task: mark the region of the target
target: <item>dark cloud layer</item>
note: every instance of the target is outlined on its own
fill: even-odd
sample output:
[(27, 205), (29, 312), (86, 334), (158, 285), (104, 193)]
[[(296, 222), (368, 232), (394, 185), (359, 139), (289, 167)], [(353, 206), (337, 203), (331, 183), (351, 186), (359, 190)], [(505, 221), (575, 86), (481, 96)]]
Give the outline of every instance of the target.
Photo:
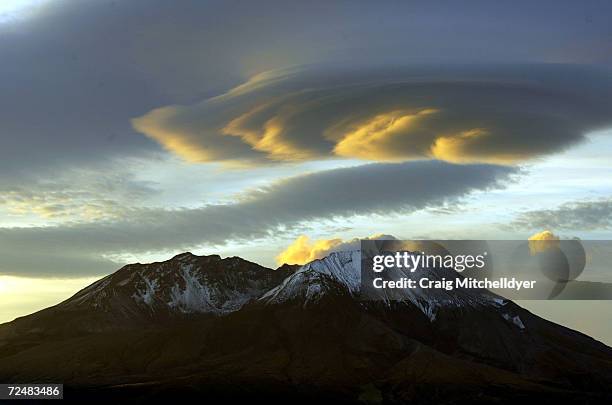
[(453, 165), (436, 161), (396, 164), (377, 164), (325, 171), (291, 178), (241, 196), (233, 204), (205, 206), (201, 208), (171, 211), (153, 210), (134, 212), (130, 219), (117, 222), (84, 224), (39, 228), (0, 229), (0, 271), (21, 274), (55, 275), (99, 273), (101, 269), (111, 271), (110, 262), (98, 258), (105, 254), (134, 253), (154, 251), (176, 251), (204, 244), (209, 245), (276, 235), (279, 229), (287, 229), (309, 220), (316, 220), (347, 217), (357, 214), (375, 214), (406, 213), (455, 201), (473, 191), (501, 187), (515, 171), (507, 167), (487, 165)]
[(524, 66), (387, 68), (376, 67), (364, 68), (312, 67), (261, 75), (224, 95), (190, 106), (171, 106), (157, 109), (132, 121), (135, 128), (188, 161), (203, 162), (255, 163), (265, 161), (296, 161), (327, 158), (331, 156), (378, 161), (400, 161), (429, 158), (465, 163), (494, 163), (511, 164), (561, 150), (581, 141), (587, 132), (612, 125), (612, 74), (591, 68), (553, 65)]
[[(59, 215), (92, 198), (105, 220), (123, 217), (126, 199), (138, 199), (134, 182), (121, 187), (128, 158), (158, 156), (163, 146), (190, 160), (249, 163), (326, 158), (332, 156), (389, 161), (428, 157), (451, 161), (506, 163), (559, 150), (580, 141), (585, 131), (608, 123), (610, 75), (582, 68), (555, 65), (491, 68), (492, 63), (592, 63), (610, 67), (611, 4), (603, 2), (502, 2), (477, 1), (459, 5), (455, 2), (299, 2), (277, 1), (252, 2), (216, 1), (113, 0), (85, 1), (53, 0), (34, 13), (0, 25), (0, 205), (34, 201), (41, 212)], [(298, 177), (247, 195), (231, 205), (211, 205), (192, 210), (137, 209), (129, 213), (131, 220), (33, 228), (0, 229), (0, 272), (47, 275), (97, 273), (112, 270), (116, 264), (99, 256), (103, 254), (179, 249), (199, 244), (272, 235), (276, 229), (306, 220), (390, 211), (408, 212), (462, 196), (472, 190), (497, 186), (512, 170), (482, 165), (456, 166), (419, 162), (409, 164), (375, 165)], [(58, 174), (83, 170), (99, 172), (119, 189), (108, 202), (106, 185), (78, 175), (57, 180)], [(214, 98), (255, 74), (281, 68), (219, 97)], [(130, 119), (146, 116), (134, 123), (149, 139), (133, 130)], [(427, 68), (384, 69), (418, 63)], [(468, 61), (481, 68), (457, 66)], [(287, 67), (311, 65), (295, 71)]]
[(612, 228), (612, 199), (604, 199), (600, 200), (571, 202), (552, 209), (534, 210), (521, 213), (512, 223), (512, 227), (523, 229), (543, 229), (585, 231), (608, 230)]
[[(40, 10), (0, 24), (0, 138), (0, 170), (13, 176), (24, 170), (37, 170), (50, 165), (75, 164), (100, 159), (158, 151), (156, 144), (134, 133), (128, 120), (159, 106), (190, 103), (222, 92), (256, 73), (272, 69), (309, 63), (349, 62), (354, 67), (372, 61), (385, 65), (433, 62), (442, 65), (449, 63), (533, 62), (610, 63), (611, 5), (605, 2), (516, 2), (509, 3), (478, 1), (459, 5), (455, 2), (432, 3), (328, 1), (292, 2), (271, 0), (260, 2), (134, 0), (130, 1), (103, 0), (87, 1), (54, 0), (46, 2)], [(225, 148), (217, 144), (223, 156), (229, 147), (235, 157), (249, 152), (230, 145)], [(318, 152), (325, 144), (324, 140), (316, 139), (313, 148)], [(203, 127), (190, 119), (180, 124)]]

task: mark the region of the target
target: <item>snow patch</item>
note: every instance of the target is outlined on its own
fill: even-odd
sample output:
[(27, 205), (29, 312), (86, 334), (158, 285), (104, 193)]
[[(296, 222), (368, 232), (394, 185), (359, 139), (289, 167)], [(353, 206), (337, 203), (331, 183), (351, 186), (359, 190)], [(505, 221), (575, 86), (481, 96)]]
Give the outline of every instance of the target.
[(146, 277), (142, 276), (142, 279), (144, 283), (144, 289), (138, 288), (136, 294), (135, 292), (134, 297), (138, 302), (142, 302), (150, 307), (153, 304), (155, 296), (156, 291), (159, 286), (159, 280), (151, 280)]
[[(288, 277), (278, 286), (265, 293), (260, 299), (267, 303), (279, 303), (294, 299), (303, 299), (306, 303), (316, 301), (321, 295), (326, 293), (329, 287), (328, 280), (332, 280), (345, 287), (351, 295), (359, 295), (361, 288), (361, 251), (343, 251), (333, 253), (322, 259), (316, 260), (303, 266), (292, 275)], [(451, 291), (446, 291), (438, 289), (415, 289), (377, 289), (373, 291), (367, 291), (369, 300), (383, 302), (389, 305), (393, 302), (403, 302), (410, 303), (415, 306), (431, 321), (435, 321), (439, 310), (443, 307), (470, 307), (488, 306), (503, 307), (508, 301), (487, 292), (476, 292), (459, 290)], [(453, 269), (423, 270), (428, 272), (427, 277), (432, 280), (444, 278), (450, 279), (457, 276)], [(399, 268), (388, 269), (396, 273), (391, 279), (416, 279), (424, 276), (422, 272), (415, 273)]]
[(298, 298), (304, 298), (305, 304), (318, 300), (321, 295), (325, 293), (327, 280), (333, 280), (346, 287), (351, 294), (359, 293), (361, 280), (361, 256), (359, 251), (351, 252), (335, 252), (322, 259), (316, 260), (303, 266), (293, 274), (283, 280), (281, 284), (265, 293), (260, 299), (268, 303), (279, 303)]
[(197, 273), (192, 271), (194, 266), (191, 264), (182, 266), (181, 271), (181, 275), (185, 284), (184, 290), (177, 285), (172, 286), (170, 294), (171, 300), (167, 303), (170, 307), (178, 309), (182, 312), (188, 313), (191, 312), (219, 312), (210, 302), (210, 292), (206, 285), (201, 283), (197, 276)]
[(523, 330), (525, 329), (525, 325), (523, 323), (519, 315), (512, 316), (508, 314), (505, 313), (501, 315), (506, 321), (511, 322), (520, 329)]

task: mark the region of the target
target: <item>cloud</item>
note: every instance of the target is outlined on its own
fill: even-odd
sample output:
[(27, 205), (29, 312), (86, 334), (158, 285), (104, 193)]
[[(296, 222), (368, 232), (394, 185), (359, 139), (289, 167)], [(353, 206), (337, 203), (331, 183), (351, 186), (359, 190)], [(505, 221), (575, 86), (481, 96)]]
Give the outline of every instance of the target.
[(530, 241), (558, 241), (559, 237), (550, 231), (549, 230), (545, 230), (532, 235), (527, 239)]
[(544, 252), (550, 249), (559, 247), (559, 242), (560, 238), (558, 236), (547, 230), (534, 234), (528, 238), (529, 244), (530, 254), (534, 255), (538, 253)]
[(516, 219), (511, 223), (511, 227), (523, 229), (540, 229), (544, 228), (560, 230), (606, 230), (612, 228), (612, 199), (601, 199), (599, 200), (568, 202), (556, 208), (551, 209), (533, 210), (524, 212), (518, 215)]
[(106, 258), (122, 254), (135, 254), (149, 252), (174, 252), (204, 245), (217, 245), (274, 236), (306, 222), (345, 218), (355, 215), (375, 215), (406, 214), (422, 209), (449, 204), (475, 191), (503, 187), (517, 171), (508, 167), (488, 165), (455, 165), (437, 161), (393, 164), (373, 164), (323, 171), (289, 178), (237, 196), (234, 203), (205, 205), (199, 208), (177, 210), (145, 209), (134, 210), (129, 217), (117, 221), (84, 223), (36, 228), (0, 228), (0, 273), (37, 275), (96, 274), (103, 268), (110, 272), (114, 261)]
[[(398, 110), (377, 115), (356, 125), (352, 129), (342, 130), (335, 128), (330, 131), (332, 137), (339, 139), (332, 152), (336, 155), (351, 158), (358, 158), (366, 160), (391, 161), (402, 161), (410, 157), (403, 146), (404, 138), (420, 131), (425, 131), (426, 120), (440, 111), (426, 108), (415, 112)], [(416, 153), (413, 158), (423, 157)], [(333, 134), (340, 131), (338, 135)]]
[(0, 211), (13, 219), (38, 217), (50, 221), (97, 221), (110, 220), (127, 216), (133, 208), (138, 206), (147, 198), (159, 192), (153, 187), (153, 183), (136, 179), (131, 167), (134, 163), (123, 160), (119, 169), (115, 162), (87, 167), (50, 171), (40, 175), (31, 175), (0, 182)]
[(322, 66), (289, 69), (259, 75), (225, 94), (191, 105), (161, 107), (132, 120), (134, 128), (189, 162), (262, 163), (312, 160), (338, 157), (383, 162), (396, 162), (424, 159), (435, 159), (458, 163), (513, 164), (562, 150), (583, 140), (586, 133), (612, 124), (612, 119), (606, 106), (612, 102), (612, 77), (607, 73), (590, 68), (558, 65), (521, 66), (389, 68), (371, 67), (354, 68)]
[[(338, 135), (349, 139), (356, 123), (368, 124), (375, 116), (401, 110), (403, 115), (417, 114), (423, 107), (419, 102), (413, 110), (402, 102), (371, 114), (363, 111), (368, 94), (381, 93), (372, 103), (384, 102), (385, 81), (389, 78), (392, 98), (404, 81), (415, 84), (423, 79), (455, 78), (437, 67), (418, 70), (411, 77), (404, 72), (373, 73), (371, 93), (368, 89), (368, 60), (386, 67), (409, 63), (433, 63), (439, 67), (455, 61), (475, 63), (541, 61), (588, 63), (610, 61), (610, 42), (600, 40), (611, 24), (595, 19), (579, 29), (567, 30), (558, 17), (573, 25), (576, 13), (608, 15), (610, 6), (582, 4), (555, 11), (560, 15), (551, 16), (549, 7), (530, 5), (530, 16), (518, 15), (512, 7), (497, 4), (466, 6), (471, 12), (459, 13), (432, 5), (415, 8), (408, 4), (291, 4), (271, 0), (268, 7), (248, 3), (238, 7), (232, 2), (191, 2), (183, 7), (172, 7), (160, 0), (120, 2), (114, 1), (81, 2), (58, 0), (46, 2), (41, 10), (0, 26), (0, 74), (3, 86), (0, 95), (0, 182), (21, 177), (25, 172), (44, 174), (50, 169), (135, 156), (153, 158), (160, 152), (160, 143), (189, 161), (257, 162), (314, 159), (333, 155)], [(223, 97), (214, 97), (259, 72), (299, 65), (324, 63), (348, 66), (363, 73), (318, 69), (257, 76), (259, 81)], [(403, 144), (395, 154), (394, 145), (402, 138), (392, 131), (386, 143), (377, 141), (365, 158), (395, 162), (412, 156)], [(602, 80), (579, 70), (575, 73), (557, 67), (559, 82), (583, 81), (577, 95), (594, 89), (600, 92)], [(166, 116), (154, 116), (144, 130), (151, 138), (135, 134), (129, 120), (161, 106), (177, 106)], [(488, 38), (491, 28), (485, 16), (493, 13), (509, 17), (496, 23), (498, 35), (475, 54), (473, 38)], [(321, 138), (321, 128), (302, 120), (309, 114), (322, 121), (332, 139)], [(327, 126), (339, 116), (350, 118), (347, 126)], [(477, 72), (463, 75), (464, 83), (474, 78), (491, 81)], [(484, 98), (480, 91), (464, 94), (464, 100)], [(192, 103), (203, 99), (204, 116)], [(355, 105), (355, 120), (343, 105)], [(345, 148), (348, 156), (356, 156), (356, 148)], [(285, 102), (282, 97), (284, 88), (292, 91)], [(341, 86), (355, 84), (353, 93)], [(416, 147), (414, 155), (421, 156), (424, 152)], [(441, 110), (435, 121), (448, 113)], [(567, 145), (561, 130), (560, 143)], [(217, 112), (224, 120), (215, 121)]]
[(44, 223), (49, 225), (61, 222), (79, 222), (106, 221), (129, 216), (132, 210), (147, 204), (148, 200), (160, 193), (154, 182), (139, 179), (136, 173), (140, 162), (123, 159), (119, 161), (110, 160), (103, 164), (92, 164), (88, 166), (66, 167), (60, 170), (48, 170), (43, 173), (25, 173), (14, 178), (9, 175), (0, 176), (0, 213), (3, 227), (10, 223)]
[(348, 240), (344, 240), (340, 238), (326, 239), (318, 239), (312, 242), (307, 235), (301, 235), (290, 245), (277, 256), (276, 260), (279, 265), (286, 264), (304, 264), (325, 257), (331, 253), (339, 251), (356, 250), (360, 249), (361, 240), (368, 240), (372, 239), (381, 240), (397, 239), (391, 235), (379, 234), (364, 238), (355, 238)]
[[(462, 163), (483, 162), (512, 163), (562, 149), (580, 141), (585, 131), (608, 124), (610, 75), (583, 67), (554, 65), (489, 66), (485, 64), (548, 61), (609, 64), (610, 41), (602, 41), (610, 26), (604, 17), (581, 25), (576, 13), (607, 16), (610, 6), (582, 4), (564, 8), (551, 16), (549, 5), (530, 5), (529, 16), (499, 4), (461, 6), (465, 13), (431, 4), (416, 8), (408, 4), (295, 3), (270, 1), (267, 8), (253, 2), (238, 7), (232, 2), (189, 2), (180, 8), (160, 0), (78, 2), (58, 0), (46, 3), (41, 11), (10, 23), (0, 23), (0, 74), (3, 86), (0, 95), (0, 197), (3, 210), (27, 218), (34, 215), (52, 217), (45, 228), (0, 228), (0, 272), (52, 274), (111, 271), (117, 264), (106, 256), (121, 252), (163, 251), (240, 239), (274, 236), (280, 228), (300, 222), (366, 213), (410, 212), (458, 199), (472, 191), (501, 186), (511, 171), (493, 166), (445, 166), (439, 162), (373, 166), (302, 176), (239, 196), (234, 203), (179, 210), (144, 208), (141, 199), (151, 191), (139, 181), (123, 178), (125, 163), (134, 156), (152, 160), (160, 156), (160, 145), (189, 162), (222, 162), (237, 165), (340, 158), (390, 162), (433, 158)], [(248, 185), (262, 180), (259, 172), (235, 172)], [(161, 192), (175, 195), (172, 205), (186, 204), (179, 186)], [(77, 173), (92, 167), (100, 168), (100, 182)], [(497, 23), (492, 37), (488, 14), (507, 16)], [(145, 168), (135, 175), (138, 179), (155, 177), (153, 171)], [(424, 68), (392, 68), (407, 63), (428, 63)], [(68, 168), (74, 173), (58, 179), (56, 174)], [(424, 178), (434, 178), (440, 185), (422, 184)], [(135, 133), (130, 122), (135, 116), (134, 125), (148, 136)], [(468, 61), (483, 67), (451, 65)], [(78, 223), (53, 225), (60, 219)], [(247, 83), (221, 94), (254, 75)], [(305, 64), (309, 67), (281, 70)], [(281, 68), (273, 73), (255, 74)]]
[(311, 242), (310, 238), (305, 235), (301, 235), (289, 246), (276, 257), (277, 264), (281, 265), (286, 263), (291, 264), (304, 264), (309, 262), (326, 256), (331, 249), (343, 243), (343, 240), (339, 238), (331, 239), (321, 239)]

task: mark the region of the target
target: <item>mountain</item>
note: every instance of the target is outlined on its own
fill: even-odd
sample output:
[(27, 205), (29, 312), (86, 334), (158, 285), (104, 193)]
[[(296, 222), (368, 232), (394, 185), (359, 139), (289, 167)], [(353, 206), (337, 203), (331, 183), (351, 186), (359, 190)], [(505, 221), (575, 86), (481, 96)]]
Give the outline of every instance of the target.
[(67, 333), (72, 334), (76, 331), (85, 333), (116, 329), (139, 327), (149, 327), (154, 323), (166, 322), (180, 318), (186, 318), (194, 314), (209, 315), (223, 315), (238, 310), (246, 303), (256, 299), (279, 283), (297, 267), (285, 266), (275, 271), (237, 257), (222, 259), (219, 255), (197, 256), (190, 253), (182, 253), (165, 262), (146, 264), (131, 264), (83, 289), (66, 301), (56, 306), (14, 321), (12, 332), (20, 336), (26, 335)]
[(612, 382), (612, 349), (587, 336), (545, 320), (485, 290), (467, 291), (412, 290), (364, 301), (360, 289), (360, 256), (358, 252), (338, 252), (303, 266), (285, 266), (274, 270), (237, 258), (183, 254), (161, 263), (130, 265), (88, 287), (56, 306), (0, 326), (0, 382), (65, 382), (67, 389), (66, 398), (76, 401), (147, 403), (179, 400), (184, 402), (229, 399), (305, 402), (316, 401), (383, 403), (505, 403), (538, 399), (561, 402), (588, 403), (609, 401)]

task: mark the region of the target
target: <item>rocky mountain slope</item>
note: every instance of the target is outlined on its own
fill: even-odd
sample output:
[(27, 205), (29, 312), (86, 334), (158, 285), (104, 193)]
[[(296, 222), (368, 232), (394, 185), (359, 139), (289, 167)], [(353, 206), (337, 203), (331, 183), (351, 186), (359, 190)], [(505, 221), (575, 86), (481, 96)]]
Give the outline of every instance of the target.
[(569, 400), (580, 403), (608, 401), (612, 384), (612, 349), (587, 336), (539, 318), (511, 302), (484, 291), (437, 293), (413, 290), (400, 296), (364, 301), (360, 295), (360, 257), (358, 252), (339, 252), (301, 267), (288, 265), (274, 270), (237, 258), (184, 254), (162, 263), (130, 265), (97, 282), (56, 306), (0, 326), (0, 382), (56, 381), (67, 384), (67, 399), (139, 402), (236, 398), (299, 401), (325, 400), (379, 403), (431, 403), (515, 402), (524, 399)]

